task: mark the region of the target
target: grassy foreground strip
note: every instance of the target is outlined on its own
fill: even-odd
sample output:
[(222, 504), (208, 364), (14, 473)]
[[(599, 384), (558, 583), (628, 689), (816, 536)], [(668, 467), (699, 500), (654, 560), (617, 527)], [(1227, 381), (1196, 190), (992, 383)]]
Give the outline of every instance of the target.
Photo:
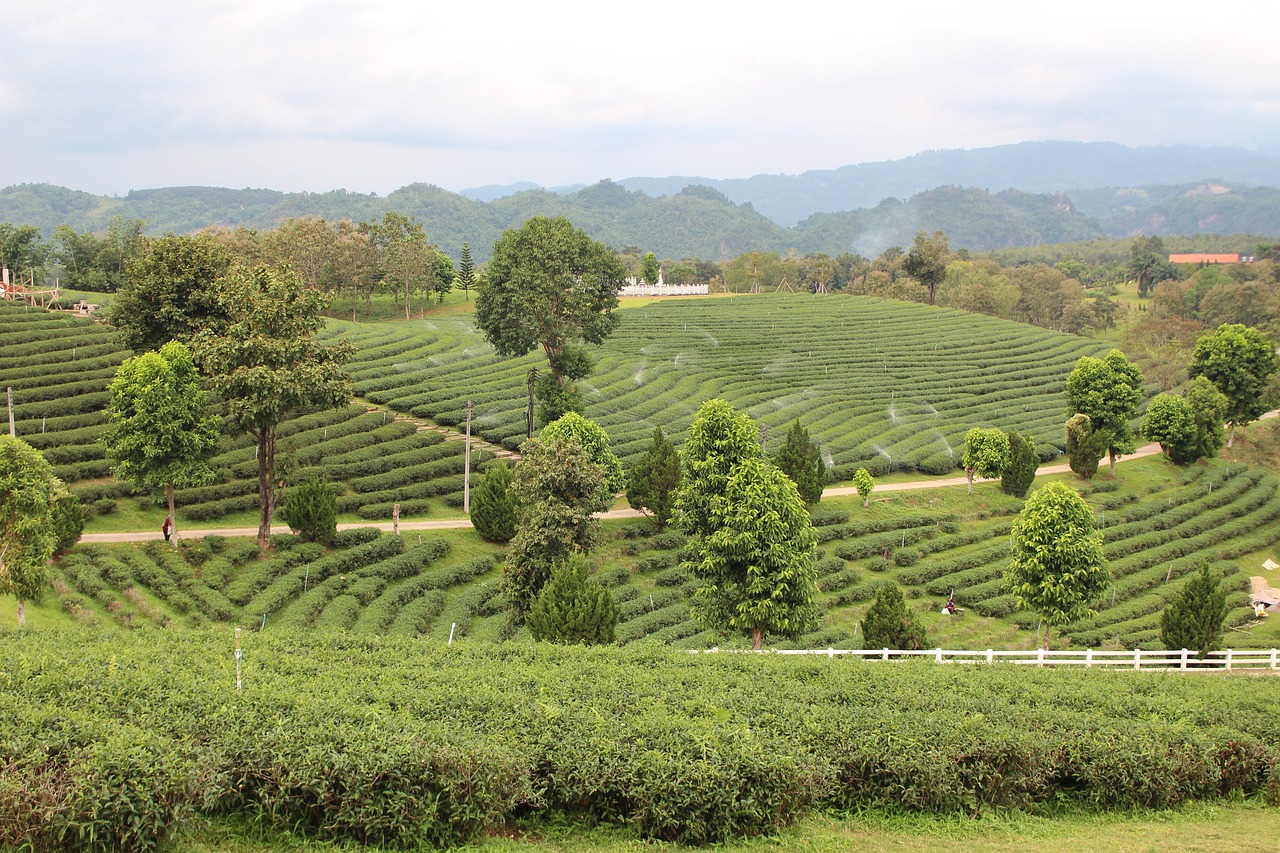
[[(1280, 811), (1257, 803), (1227, 803), (1198, 803), (1172, 810), (1101, 813), (1075, 810), (1050, 816), (1031, 815), (1020, 812), (985, 816), (978, 821), (966, 815), (922, 816), (872, 811), (848, 817), (810, 816), (773, 835), (726, 843), (715, 848), (723, 853), (805, 850), (814, 853), (844, 853), (851, 850), (887, 850), (926, 853), (943, 849), (961, 849), (975, 853), (1011, 853), (1034, 849), (1043, 853), (1130, 853), (1137, 850), (1158, 850), (1164, 853), (1224, 853), (1263, 848), (1280, 833)], [(479, 839), (459, 849), (479, 853), (650, 853), (687, 848), (638, 838), (618, 828), (531, 824)], [(278, 834), (255, 833), (241, 826), (211, 822), (174, 844), (174, 853), (317, 853), (334, 849), (330, 844)]]
[(407, 638), (283, 632), (245, 636), (241, 691), (236, 690), (230, 631), (138, 631), (106, 638), (99, 632), (35, 631), (0, 635), (0, 800), (0, 847), (25, 843), (43, 849), (145, 849), (212, 831), (222, 822), (298, 838), (400, 847), (454, 846), (522, 834), (527, 825), (612, 826), (632, 837), (698, 845), (773, 834), (824, 811), (863, 813), (887, 809), (935, 819), (1053, 815), (1068, 807), (1098, 810), (1166, 809), (1224, 798), (1274, 804), (1280, 792), (1273, 718), (1280, 686), (1276, 678), (1052, 671), (996, 666), (921, 666), (745, 654), (701, 656), (650, 646), (596, 649), (501, 645), (449, 649)]

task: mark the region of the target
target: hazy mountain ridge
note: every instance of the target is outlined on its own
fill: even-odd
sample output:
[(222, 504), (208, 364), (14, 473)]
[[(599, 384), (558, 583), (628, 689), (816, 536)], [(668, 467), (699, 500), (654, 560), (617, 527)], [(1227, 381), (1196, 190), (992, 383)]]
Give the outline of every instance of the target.
[[(906, 160), (847, 167), (790, 178), (776, 175), (748, 179), (761, 195), (737, 202), (725, 188), (741, 193), (745, 184), (697, 178), (607, 180), (566, 194), (537, 188), (499, 196), (485, 202), (423, 183), (408, 184), (385, 197), (339, 190), (323, 193), (287, 193), (275, 190), (180, 187), (135, 190), (123, 197), (105, 197), (45, 184), (27, 184), (0, 189), (0, 221), (40, 226), (47, 238), (63, 222), (80, 231), (102, 231), (112, 216), (147, 220), (149, 233), (188, 232), (212, 225), (265, 229), (291, 218), (307, 216), (368, 221), (395, 210), (423, 221), (430, 239), (456, 259), (463, 241), (470, 241), (476, 260), (484, 261), (501, 232), (536, 214), (565, 215), (592, 236), (618, 248), (633, 247), (665, 257), (729, 258), (748, 250), (878, 254), (890, 245), (908, 246), (917, 230), (947, 232), (954, 247), (976, 251), (1148, 233), (1167, 236), (1207, 233), (1280, 234), (1280, 188), (1259, 185), (1271, 175), (1280, 186), (1280, 160), (1233, 149), (1132, 149), (1101, 143), (1028, 143), (974, 151), (928, 152)], [(1113, 177), (1160, 178), (1213, 164), (1223, 169), (1175, 182), (1128, 180), (1071, 190), (1050, 190), (1066, 181)], [(786, 197), (811, 199), (804, 215), (789, 229), (766, 217), (762, 208)], [(991, 189), (958, 178), (989, 178), (998, 172), (1029, 185)], [(872, 202), (823, 210), (832, 199), (859, 200), (881, 192)], [(909, 193), (887, 191), (907, 183), (921, 188)], [(647, 190), (625, 184), (650, 180)], [(1231, 179), (1245, 173), (1252, 181)], [(1093, 163), (1082, 152), (1096, 153)]]

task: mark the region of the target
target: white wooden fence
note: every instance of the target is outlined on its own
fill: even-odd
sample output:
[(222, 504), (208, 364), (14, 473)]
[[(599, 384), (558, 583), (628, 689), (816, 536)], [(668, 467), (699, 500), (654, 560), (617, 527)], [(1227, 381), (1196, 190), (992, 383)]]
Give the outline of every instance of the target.
[(1044, 666), (1078, 666), (1089, 668), (1178, 671), (1277, 669), (1280, 662), (1280, 651), (1275, 649), (1211, 651), (1203, 661), (1195, 650), (1141, 650), (1123, 651), (1079, 650), (945, 650), (940, 648), (929, 650), (861, 650), (828, 648), (824, 650), (774, 650), (768, 653), (783, 655), (851, 656), (870, 661), (892, 661), (916, 658), (931, 659), (937, 663), (986, 664), (999, 663)]

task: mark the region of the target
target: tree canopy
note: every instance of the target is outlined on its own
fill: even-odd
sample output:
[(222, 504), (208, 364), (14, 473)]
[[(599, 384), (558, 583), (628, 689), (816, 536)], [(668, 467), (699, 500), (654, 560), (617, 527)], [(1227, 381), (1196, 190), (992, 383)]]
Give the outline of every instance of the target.
[(1276, 343), (1256, 329), (1237, 324), (1223, 324), (1215, 331), (1200, 338), (1195, 345), (1190, 366), (1191, 377), (1205, 376), (1221, 391), (1228, 401), (1227, 419), (1231, 426), (1226, 446), (1231, 447), (1236, 425), (1247, 425), (1266, 412), (1273, 401), (1268, 400), (1265, 393), (1272, 374), (1277, 371)]
[(1060, 482), (1050, 482), (1032, 492), (1012, 528), (1013, 559), (1004, 576), (1006, 585), (1021, 606), (1037, 611), (1046, 625), (1044, 644), (1048, 647), (1050, 626), (1061, 626), (1093, 614), (1092, 605), (1101, 595), (1110, 580), (1103, 549), (1101, 533), (1097, 530), (1091, 509), (1077, 491)]
[(1179, 593), (1161, 612), (1160, 629), (1161, 640), (1167, 649), (1195, 649), (1202, 660), (1210, 652), (1220, 648), (1223, 634), (1223, 626), (1228, 610), (1226, 602), (1227, 590), (1221, 582), (1222, 578), (1210, 572), (1208, 565), (1202, 565), (1199, 572), (1188, 580)]
[(626, 494), (629, 505), (633, 508), (647, 513), (658, 529), (664, 529), (672, 517), (675, 495), (681, 483), (682, 474), (679, 458), (674, 448), (659, 427), (655, 427), (650, 446), (634, 465), (629, 473)]
[(522, 356), (537, 347), (543, 348), (553, 372), (561, 376), (560, 357), (566, 346), (574, 342), (601, 343), (619, 323), (613, 312), (617, 305), (617, 293), (625, 284), (625, 269), (614, 253), (602, 244), (597, 243), (563, 217), (534, 216), (517, 229), (506, 231), (494, 245), (494, 253), (476, 299), (476, 321), (486, 339), (502, 357)]
[(1135, 440), (1129, 421), (1137, 416), (1137, 408), (1142, 399), (1142, 372), (1118, 350), (1113, 349), (1102, 359), (1090, 356), (1082, 356), (1066, 380), (1066, 393), (1070, 407), (1069, 414), (1079, 413), (1089, 415), (1094, 433), (1105, 431), (1109, 436), (1108, 451), (1113, 477), (1117, 456), (1133, 452)]
[(606, 487), (616, 494), (625, 488), (626, 478), (620, 461), (611, 449), (609, 436), (603, 427), (575, 412), (569, 412), (542, 428), (539, 436), (545, 441), (563, 441), (572, 439), (582, 446), (587, 452), (593, 462), (600, 466), (604, 474)]
[(920, 230), (915, 236), (912, 247), (906, 255), (902, 265), (905, 272), (928, 289), (928, 304), (935, 304), (937, 288), (945, 280), (947, 263), (950, 257), (950, 246), (948, 237), (941, 231), (936, 231), (932, 237)]
[(774, 465), (795, 482), (800, 495), (806, 505), (813, 505), (819, 502), (829, 477), (827, 466), (822, 459), (820, 449), (797, 419), (789, 430), (782, 445), (773, 458)]
[(215, 240), (203, 236), (169, 235), (147, 241), (146, 250), (126, 264), (124, 283), (112, 301), (108, 314), (126, 346), (136, 352), (157, 351), (171, 339), (190, 344), (196, 332), (206, 328), (220, 330), (226, 324), (230, 307), (218, 295), (217, 282), (230, 271), (232, 260), (230, 253)]
[(272, 268), (261, 266), (252, 269), (238, 268), (219, 282), (218, 297), (229, 318), (225, 331), (204, 330), (196, 336), (193, 347), (202, 368), (210, 377), (212, 388), (223, 400), (228, 424), (237, 432), (248, 432), (257, 442), (260, 518), (258, 539), (261, 547), (269, 547), (271, 521), (281, 488), (276, 476), (276, 428), (284, 418), (304, 408), (340, 408), (350, 401), (353, 383), (342, 367), (354, 351), (350, 343), (320, 344), (314, 337), (324, 323), (322, 312), (329, 302), (326, 294), (307, 288), (288, 267)]
[(1001, 429), (973, 427), (966, 432), (963, 458), (963, 462), (968, 482), (968, 491), (971, 495), (975, 476), (986, 478), (993, 478), (1001, 475), (1009, 464), (1010, 456), (1010, 447), (1009, 436)]
[(209, 461), (216, 454), (221, 430), (221, 418), (206, 411), (205, 392), (190, 351), (183, 342), (169, 341), (156, 352), (150, 352), (125, 360), (109, 387), (110, 397), (106, 412), (109, 426), (103, 437), (110, 458), (114, 459), (116, 476), (144, 490), (163, 490), (174, 529), (174, 545), (178, 541), (174, 508), (174, 487), (191, 487), (214, 481), (216, 474)]
[(709, 627), (746, 632), (757, 650), (768, 632), (794, 637), (815, 627), (819, 616), (815, 566), (816, 536), (794, 483), (770, 464), (755, 441), (756, 429), (751, 419), (721, 400), (710, 400), (701, 407), (689, 429), (681, 457), (686, 477), (676, 497), (676, 521), (693, 537), (686, 564), (701, 583), (694, 597), (694, 616)]
[(50, 465), (39, 452), (22, 440), (0, 434), (0, 594), (13, 594), (18, 600), (17, 616), (19, 627), (25, 623), (25, 601), (38, 603), (42, 599), (46, 584), (47, 564), (57, 545), (55, 528), (51, 521), (52, 505), (61, 483), (54, 475)]

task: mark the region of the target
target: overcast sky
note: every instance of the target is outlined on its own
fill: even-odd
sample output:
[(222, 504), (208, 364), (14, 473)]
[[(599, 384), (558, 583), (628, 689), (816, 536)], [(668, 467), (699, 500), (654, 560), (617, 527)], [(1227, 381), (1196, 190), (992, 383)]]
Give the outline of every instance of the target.
[(748, 2), (432, 2), (428, 0), (123, 0), (90, 1), (6, 3), (0, 68), (0, 184), (50, 183), (107, 195), (160, 186), (199, 185), (317, 191), (337, 189), (384, 194), (412, 182), (427, 182), (452, 190), (526, 180), (549, 186), (642, 176), (693, 175), (720, 178), (803, 171), (907, 156), (928, 149), (973, 148), (1031, 140), (1113, 141), (1129, 145), (1233, 145), (1280, 152), (1280, 5), (1272, 0), (1215, 2), (917, 2), (913, 0)]

